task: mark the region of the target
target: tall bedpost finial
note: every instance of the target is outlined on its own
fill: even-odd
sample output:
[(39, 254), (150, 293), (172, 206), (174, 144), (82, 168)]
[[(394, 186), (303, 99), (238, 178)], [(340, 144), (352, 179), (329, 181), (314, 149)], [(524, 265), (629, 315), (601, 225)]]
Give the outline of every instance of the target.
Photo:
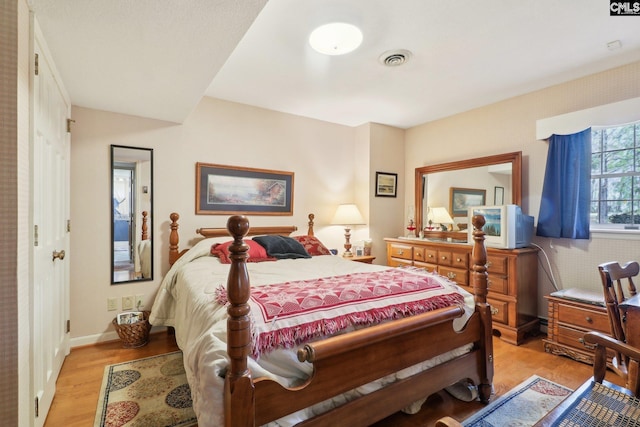
[(250, 228), (247, 217), (235, 215), (230, 217), (227, 222), (227, 229), (233, 238), (233, 242), (229, 247), (231, 264), (227, 282), (227, 297), (229, 304), (227, 311), (229, 316), (227, 321), (228, 335), (227, 352), (230, 359), (230, 365), (225, 378), (225, 425), (236, 427), (244, 426), (241, 420), (250, 421), (252, 427), (255, 414), (255, 391), (247, 360), (251, 347), (251, 332), (248, 300), (250, 296), (250, 283), (246, 264), (248, 247), (243, 240)]
[(485, 218), (481, 215), (474, 215), (472, 218), (472, 223), (474, 228), (473, 235), (474, 245), (472, 251), (472, 261), (473, 265), (472, 282), (474, 290), (474, 294), (478, 297), (475, 300), (486, 304), (487, 288), (487, 270), (486, 266), (487, 258), (486, 249), (482, 243), (485, 239), (485, 234), (482, 229), (485, 224)]
[(142, 241), (143, 240), (147, 240), (148, 238), (148, 227), (147, 220), (148, 212), (143, 210), (142, 215), (141, 236)]
[(311, 212), (308, 216), (309, 219), (308, 224), (308, 233), (306, 233), (310, 236), (314, 236), (314, 221), (315, 215), (312, 213)]
[(179, 214), (174, 212), (170, 214), (170, 218), (171, 222), (170, 227), (171, 229), (169, 239), (169, 262), (172, 266), (179, 257), (178, 245), (179, 243), (178, 224)]

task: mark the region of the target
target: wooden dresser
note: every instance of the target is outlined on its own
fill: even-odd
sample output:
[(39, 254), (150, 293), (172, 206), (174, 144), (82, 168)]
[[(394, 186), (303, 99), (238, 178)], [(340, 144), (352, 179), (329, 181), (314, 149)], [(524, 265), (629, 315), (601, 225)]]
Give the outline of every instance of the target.
[[(487, 248), (487, 268), (489, 283), (488, 303), (492, 306), (493, 328), (504, 341), (518, 345), (522, 342), (527, 334), (538, 334), (539, 322), (537, 311), (537, 248), (527, 248), (508, 250)], [(411, 265), (424, 268), (429, 271), (434, 271), (453, 280), (468, 291), (472, 292), (470, 280), (470, 263), (472, 246), (465, 243), (453, 243), (415, 239), (385, 238), (387, 246), (387, 265), (393, 266)]]
[(555, 292), (545, 297), (548, 301), (548, 330), (547, 337), (544, 341), (544, 347), (546, 352), (554, 354), (567, 356), (579, 361), (591, 364), (593, 363), (594, 351), (583, 344), (583, 335), (589, 331), (598, 331), (608, 334), (612, 333), (602, 294), (597, 292), (573, 288)]

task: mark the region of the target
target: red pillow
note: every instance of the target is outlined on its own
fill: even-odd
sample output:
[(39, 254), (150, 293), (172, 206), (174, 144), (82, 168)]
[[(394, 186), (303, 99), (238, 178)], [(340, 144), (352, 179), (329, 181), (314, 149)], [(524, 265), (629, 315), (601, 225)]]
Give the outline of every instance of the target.
[(303, 245), (308, 254), (312, 256), (325, 255), (331, 255), (331, 253), (315, 236), (303, 235), (298, 236), (292, 236), (292, 238), (296, 240)]
[[(258, 243), (251, 240), (246, 240), (243, 242), (249, 246), (247, 263), (248, 262), (276, 261), (278, 259), (268, 256), (266, 250), (260, 245)], [(211, 246), (211, 255), (218, 257), (221, 263), (230, 264), (231, 262), (229, 255), (229, 247), (234, 241), (229, 241), (224, 243), (217, 243)]]

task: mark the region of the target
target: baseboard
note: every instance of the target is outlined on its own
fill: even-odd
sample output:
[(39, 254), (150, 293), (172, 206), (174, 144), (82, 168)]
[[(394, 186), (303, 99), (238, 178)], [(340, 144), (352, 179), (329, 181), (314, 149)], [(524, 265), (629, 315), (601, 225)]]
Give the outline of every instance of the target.
[(546, 334), (548, 331), (548, 319), (546, 318), (539, 318), (540, 326), (540, 332)]
[[(78, 337), (70, 338), (70, 346), (71, 348), (97, 344), (112, 341), (116, 341), (120, 339), (116, 331), (111, 331), (99, 334)], [(166, 331), (166, 327), (157, 326), (152, 326), (149, 334)]]

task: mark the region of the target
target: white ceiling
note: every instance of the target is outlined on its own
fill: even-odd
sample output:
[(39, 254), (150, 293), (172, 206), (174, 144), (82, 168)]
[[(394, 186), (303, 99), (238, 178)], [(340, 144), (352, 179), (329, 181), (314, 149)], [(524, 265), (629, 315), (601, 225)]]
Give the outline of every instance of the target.
[[(609, 17), (609, 2), (601, 0), (295, 0), (81, 0), (32, 0), (40, 25), (74, 105), (182, 123), (204, 95), (351, 126), (372, 122), (406, 128), (586, 75), (640, 60), (640, 17)], [(365, 38), (359, 49), (344, 56), (324, 56), (312, 50), (306, 41), (313, 28), (331, 21), (351, 22), (361, 28)], [(377, 60), (384, 51), (406, 49), (412, 52), (410, 61), (399, 67), (385, 67)], [(622, 48), (609, 51), (607, 43), (619, 40)]]

